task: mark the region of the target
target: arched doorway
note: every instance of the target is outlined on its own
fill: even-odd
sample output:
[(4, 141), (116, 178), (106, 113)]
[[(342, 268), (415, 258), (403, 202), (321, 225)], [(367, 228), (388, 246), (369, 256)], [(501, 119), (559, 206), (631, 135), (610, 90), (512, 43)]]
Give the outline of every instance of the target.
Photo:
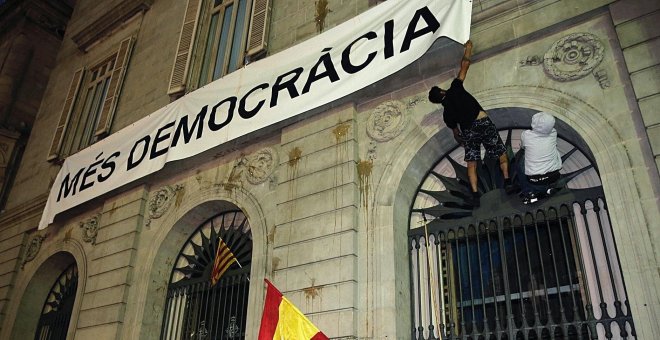
[(231, 211), (221, 213), (207, 220), (196, 229), (182, 247), (176, 260), (169, 281), (160, 339), (240, 339), (245, 338), (248, 303), (249, 285), (252, 257), (252, 236), (249, 221), (241, 211)]
[[(598, 170), (589, 150), (573, 130), (564, 124), (557, 127), (560, 133), (559, 147), (564, 163), (562, 173), (568, 187), (552, 197), (532, 206), (524, 206), (516, 196), (507, 196), (502, 189), (502, 181), (497, 164), (483, 162), (479, 170), (479, 185), (483, 195), (481, 207), (474, 209), (466, 201), (469, 195), (462, 147), (456, 147), (444, 154), (430, 170), (418, 189), (411, 206), (408, 237), (411, 274), (411, 313), (413, 321), (412, 337), (416, 339), (547, 339), (635, 339), (635, 332)], [(524, 126), (510, 126), (499, 132), (513, 154), (519, 147), (519, 136)], [(506, 121), (500, 121), (498, 126), (507, 126)]]
[(78, 284), (78, 266), (74, 263), (67, 267), (62, 273), (54, 282), (43, 305), (41, 316), (39, 320), (35, 336), (35, 340), (62, 340), (66, 339), (70, 321), (75, 301)]

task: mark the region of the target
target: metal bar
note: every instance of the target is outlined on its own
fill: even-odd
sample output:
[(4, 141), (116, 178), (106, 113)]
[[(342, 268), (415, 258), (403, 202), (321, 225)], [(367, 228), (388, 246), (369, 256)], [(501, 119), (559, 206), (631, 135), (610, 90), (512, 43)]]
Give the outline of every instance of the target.
[[(545, 266), (543, 262), (543, 255), (541, 247), (541, 239), (540, 234), (538, 230), (538, 216), (534, 216), (534, 229), (536, 236), (536, 243), (538, 252), (539, 260), (541, 267), (542, 276), (544, 289), (543, 289), (546, 299), (546, 304), (547, 321), (550, 321), (551, 317), (551, 313), (549, 301), (549, 297), (547, 288), (548, 284), (546, 279), (545, 270)], [(544, 221), (547, 227), (547, 220)]]
[(430, 250), (428, 246), (429, 241), (427, 236), (425, 239), (425, 251), (427, 256), (425, 260), (427, 263), (427, 276), (428, 276), (426, 281), (427, 285), (428, 302), (428, 318), (429, 326), (427, 327), (429, 336), (428, 335), (428, 339), (433, 339), (433, 328), (434, 330), (433, 321), (433, 310), (432, 312), (433, 300), (431, 282), (431, 275), (430, 271), (431, 267), (429, 260), (430, 253), (429, 255)]
[[(412, 243), (416, 240), (414, 236), (409, 236), (408, 241), (408, 255), (410, 266), (410, 272), (410, 296), (414, 298), (415, 292), (415, 280), (413, 272), (419, 273), (419, 267), (415, 272), (413, 264), (413, 258), (412, 253), (414, 248)], [(415, 338), (416, 329), (415, 324), (416, 320), (415, 319), (415, 301), (414, 299), (410, 306), (411, 320), (413, 318), (411, 335), (411, 339)], [(415, 300), (419, 301), (419, 299)]]
[[(520, 267), (518, 251), (518, 246), (516, 240), (515, 222), (516, 216), (513, 216), (515, 217), (511, 220), (509, 222), (511, 226), (512, 243), (512, 247), (514, 251), (514, 255), (516, 266), (516, 275), (518, 286), (518, 292), (522, 294), (522, 283), (520, 273), (521, 272)], [(521, 328), (528, 327), (529, 325), (527, 321), (525, 309), (524, 299), (521, 298), (519, 304), (520, 302), (521, 317), (522, 319)], [(511, 332), (510, 336), (513, 336), (513, 332)], [(514, 329), (515, 325), (514, 326), (510, 329)], [(510, 312), (513, 314), (513, 311)]]
[[(560, 232), (562, 247), (564, 258), (564, 263), (566, 270), (568, 276), (569, 284), (574, 285), (572, 272), (569, 260), (570, 256), (567, 249), (566, 238), (564, 234), (564, 219), (559, 212), (555, 210), (557, 217)], [(579, 329), (579, 323), (580, 317), (576, 299), (575, 298), (575, 290), (571, 289), (569, 293), (572, 304), (572, 310), (573, 316), (572, 320), (564, 319), (569, 325), (574, 324), (576, 328), (576, 331), (578, 339), (582, 339), (582, 333)], [(565, 334), (567, 337), (570, 329), (565, 327)], [(568, 229), (571, 227), (567, 225), (566, 228)]]
[(472, 277), (472, 267), (471, 269), (472, 262), (470, 257), (469, 236), (469, 228), (473, 227), (473, 225), (469, 225), (467, 233), (465, 239), (466, 250), (467, 262), (468, 274), (469, 284), (470, 300), (472, 319), (472, 328), (470, 334), (474, 334), (476, 329), (476, 321), (473, 290), (474, 288)]
[(417, 290), (418, 312), (418, 316), (417, 331), (418, 339), (424, 339), (423, 333), (424, 333), (422, 310), (422, 294), (421, 292), (422, 288), (422, 284), (420, 260), (420, 245), (421, 241), (420, 240), (422, 236), (418, 236), (416, 240), (415, 247), (415, 252), (416, 252), (415, 256), (417, 260), (417, 268), (418, 272), (417, 279)]
[[(557, 258), (552, 235), (550, 223), (550, 218), (546, 214), (550, 211), (544, 211), (544, 215), (546, 219), (546, 223), (547, 233), (550, 245), (552, 260), (552, 264), (554, 272), (556, 287), (561, 287), (561, 285), (557, 268)], [(559, 301), (560, 313), (560, 318), (559, 322), (563, 331), (562, 334), (566, 334), (567, 330), (566, 325), (565, 311), (563, 305), (561, 293), (557, 293), (557, 297)], [(552, 339), (555, 337), (555, 332), (551, 330)], [(552, 320), (552, 315), (550, 317)], [(555, 321), (553, 318), (553, 322)]]
[(461, 230), (459, 228), (456, 232), (455, 245), (456, 253), (458, 278), (459, 296), (457, 300), (460, 306), (461, 316), (461, 328), (456, 332), (458, 336), (460, 333), (462, 340), (467, 338), (465, 329), (465, 325), (464, 308), (462, 303), (463, 297), (462, 288), (461, 269), (461, 263), (460, 259), (461, 257), (459, 251), (458, 242), (459, 236), (458, 232)]
[[(594, 269), (594, 275), (596, 280), (599, 298), (600, 301), (603, 301), (603, 296), (602, 289), (598, 267), (597, 261), (593, 247), (593, 243), (590, 229), (589, 224), (587, 218), (586, 201), (580, 203), (581, 213), (583, 216), (587, 238), (589, 242), (589, 248), (592, 261)], [(597, 338), (596, 326), (597, 322), (593, 314), (593, 308), (592, 304), (587, 304), (587, 314), (590, 314), (590, 318), (588, 323), (591, 334), (592, 340)]]
[(209, 286), (209, 292), (211, 303), (211, 309), (209, 314), (208, 330), (211, 338), (215, 338), (217, 330), (215, 323), (219, 309), (219, 305), (217, 302), (217, 296), (218, 286), (219, 282), (216, 282), (216, 284), (212, 286)]
[[(479, 276), (479, 281), (481, 292), (482, 312), (484, 317), (483, 320), (483, 332), (486, 333), (490, 332), (490, 328), (488, 322), (486, 312), (486, 307), (485, 303), (486, 297), (483, 280), (483, 269), (481, 261), (481, 249), (480, 240), (482, 229), (480, 231), (482, 224), (478, 224), (475, 228), (475, 236), (477, 253), (477, 257)], [(473, 316), (474, 314), (474, 304), (473, 306)], [(473, 329), (473, 335), (474, 333), (476, 329)], [(487, 255), (490, 257), (490, 254)], [(493, 302), (496, 304), (496, 301)], [(474, 323), (474, 316), (473, 321)]]
[[(527, 226), (524, 220), (521, 217), (521, 227), (523, 231), (525, 242), (524, 241), (526, 254), (527, 259), (528, 271), (530, 278), (533, 278), (533, 272), (531, 266), (531, 256), (529, 246), (529, 241), (527, 235)], [(531, 299), (534, 312), (534, 322), (533, 327), (537, 332), (539, 331), (540, 317), (537, 305), (536, 304), (536, 298), (535, 294), (532, 294)], [(532, 326), (530, 324), (530, 329)], [(522, 292), (522, 287), (521, 290)]]
[[(619, 267), (619, 272), (625, 300), (624, 303), (626, 305), (627, 313), (626, 317), (631, 329), (630, 335), (636, 338), (636, 333), (633, 320), (632, 319), (632, 312), (631, 312), (627, 295), (627, 287), (621, 271), (621, 266), (616, 241), (614, 238), (611, 223), (609, 223), (610, 227), (609, 228), (610, 235), (612, 235), (612, 244), (614, 249), (615, 255), (616, 265), (618, 269)], [(607, 203), (603, 197), (603, 209), (609, 222), (612, 218), (609, 218), (609, 212), (607, 207)]]
[[(600, 215), (600, 207), (597, 200), (593, 203), (594, 207), (594, 211), (600, 233), (600, 237), (603, 248), (603, 253), (606, 261), (607, 269), (609, 276), (612, 290), (614, 297), (614, 301), (617, 302), (619, 301), (617, 290), (612, 272), (612, 268), (609, 257), (607, 244), (605, 239), (605, 235), (603, 231), (602, 223)], [(607, 308), (607, 304), (602, 297), (599, 305), (601, 310), (601, 319), (612, 319)], [(611, 323), (606, 321), (603, 325), (606, 332), (605, 336), (610, 340), (613, 336), (611, 329)], [(615, 318), (618, 316), (615, 309)], [(625, 332), (625, 324), (623, 329)], [(621, 326), (617, 321), (620, 328)]]
[(227, 308), (226, 302), (227, 290), (227, 280), (226, 277), (223, 281), (222, 279), (218, 282), (219, 288), (219, 300), (218, 304), (220, 309), (218, 313), (218, 318), (215, 320), (217, 321), (216, 326), (217, 334), (219, 334), (219, 339), (222, 339), (222, 326), (225, 315)]
[(441, 261), (442, 263), (442, 252), (440, 238), (441, 232), (436, 233), (438, 234), (434, 234), (434, 241), (436, 256), (436, 262), (437, 284), (438, 298), (441, 302), (435, 307), (438, 309), (436, 310), (438, 323), (437, 327), (438, 339), (442, 339), (444, 331), (445, 331), (444, 312), (445, 305), (444, 300), (443, 288), (444, 284), (443, 279)]
[(166, 333), (169, 327), (170, 321), (169, 315), (171, 311), (170, 310), (172, 301), (171, 294), (172, 296), (171, 289), (168, 289), (166, 297), (166, 301), (164, 311), (164, 319), (161, 326), (160, 338), (162, 339), (166, 339)]
[(243, 294), (242, 318), (242, 319), (240, 324), (242, 332), (242, 336), (244, 337), (246, 333), (247, 311), (247, 306), (249, 294), (249, 278), (250, 274), (248, 273), (244, 273), (243, 289), (244, 287)]
[[(509, 272), (507, 262), (507, 258), (505, 245), (504, 228), (504, 219), (500, 218), (495, 222), (490, 223), (496, 230), (500, 252), (501, 273), (502, 281), (504, 285), (505, 303), (506, 314), (504, 318), (506, 321), (506, 327), (503, 327), (499, 318), (498, 310), (496, 307), (497, 333), (498, 339), (502, 330), (506, 333), (509, 340), (514, 340), (514, 333), (513, 310), (511, 302), (511, 291), (508, 274)], [(492, 253), (490, 245), (490, 234), (488, 234), (489, 242), (489, 252)], [(496, 290), (495, 282), (493, 283), (494, 291)], [(491, 258), (491, 267), (494, 268), (494, 266)], [(495, 278), (493, 269), (493, 282)]]

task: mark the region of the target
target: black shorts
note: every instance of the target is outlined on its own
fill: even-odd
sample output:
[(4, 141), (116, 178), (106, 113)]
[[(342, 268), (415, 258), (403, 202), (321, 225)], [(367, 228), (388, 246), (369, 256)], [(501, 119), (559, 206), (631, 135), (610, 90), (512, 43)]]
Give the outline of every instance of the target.
[(495, 126), (488, 116), (474, 121), (469, 128), (462, 131), (462, 136), (464, 140), (465, 150), (465, 161), (477, 161), (481, 159), (481, 149), (480, 145), (483, 144), (486, 151), (486, 158), (498, 158), (507, 150)]

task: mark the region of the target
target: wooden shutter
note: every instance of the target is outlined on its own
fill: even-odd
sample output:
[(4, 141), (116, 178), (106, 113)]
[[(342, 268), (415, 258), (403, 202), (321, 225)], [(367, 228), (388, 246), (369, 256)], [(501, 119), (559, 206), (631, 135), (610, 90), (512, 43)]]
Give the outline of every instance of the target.
[(168, 92), (170, 95), (179, 93), (185, 90), (187, 74), (188, 74), (190, 61), (190, 57), (197, 25), (197, 20), (199, 15), (201, 0), (188, 0), (188, 2), (181, 31), (176, 54), (174, 65), (172, 70)]
[(117, 103), (130, 57), (134, 41), (132, 37), (122, 41), (117, 52), (114, 65), (106, 94), (96, 128), (95, 136), (101, 136), (109, 134)]
[(271, 0), (254, 0), (252, 10), (249, 33), (247, 48), (247, 57), (257, 56), (266, 51), (267, 46), (268, 32), (271, 8)]
[(73, 78), (66, 96), (65, 100), (55, 132), (47, 159), (49, 161), (57, 160), (59, 157), (65, 131), (72, 112), (73, 110), (77, 95), (79, 91), (84, 71), (85, 70), (82, 68), (74, 72)]

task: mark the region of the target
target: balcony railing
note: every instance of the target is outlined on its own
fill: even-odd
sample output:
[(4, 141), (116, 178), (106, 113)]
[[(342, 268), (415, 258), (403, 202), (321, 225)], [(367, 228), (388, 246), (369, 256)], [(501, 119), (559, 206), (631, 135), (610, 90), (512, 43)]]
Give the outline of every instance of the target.
[(488, 219), (433, 220), (426, 226), (409, 230), (409, 239), (413, 327), (412, 339), (634, 339), (635, 331), (607, 210), (600, 187), (564, 193), (526, 211), (521, 210)]

